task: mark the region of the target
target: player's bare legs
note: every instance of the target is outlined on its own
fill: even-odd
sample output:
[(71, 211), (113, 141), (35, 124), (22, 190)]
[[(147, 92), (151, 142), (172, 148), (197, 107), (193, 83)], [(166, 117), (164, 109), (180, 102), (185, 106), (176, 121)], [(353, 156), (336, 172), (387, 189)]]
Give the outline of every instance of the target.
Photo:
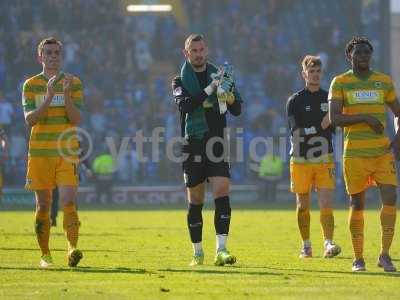
[(392, 185), (386, 184), (378, 184), (380, 192), (382, 203), (382, 207), (380, 212), (381, 230), (381, 248), (380, 255), (378, 259), (378, 266), (383, 268), (387, 272), (395, 272), (396, 269), (392, 262), (391, 258), (389, 254), (389, 250), (391, 246), (395, 230), (396, 216), (396, 187)]
[(228, 196), (230, 191), (230, 179), (226, 177), (211, 177), (210, 176), (209, 181), (212, 187), (213, 196), (215, 199), (221, 197)]
[(59, 194), (60, 200), (62, 204), (64, 213), (63, 226), (66, 236), (68, 244), (68, 262), (69, 266), (75, 267), (79, 262), (82, 257), (82, 253), (77, 248), (77, 244), (78, 240), (80, 223), (78, 217), (76, 205), (77, 191), (77, 186), (59, 186)]
[(321, 188), (317, 190), (317, 194), (318, 202), (320, 208), (332, 208), (333, 200), (333, 190), (331, 189)]
[(196, 204), (202, 204), (204, 203), (205, 193), (205, 185), (206, 184), (202, 183), (194, 187), (188, 188), (187, 189), (187, 194), (189, 203)]

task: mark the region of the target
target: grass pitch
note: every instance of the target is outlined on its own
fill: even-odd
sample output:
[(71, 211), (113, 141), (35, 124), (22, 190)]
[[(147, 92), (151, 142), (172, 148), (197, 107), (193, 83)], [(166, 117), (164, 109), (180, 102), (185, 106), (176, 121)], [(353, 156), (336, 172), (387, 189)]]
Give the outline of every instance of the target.
[[(368, 271), (362, 274), (351, 273), (352, 253), (347, 224), (347, 210), (335, 211), (336, 223), (335, 240), (342, 248), (342, 254), (334, 259), (322, 259), (322, 241), (318, 210), (312, 212), (312, 237), (314, 259), (299, 260), (300, 241), (294, 210), (233, 209), (229, 250), (239, 258), (235, 266), (217, 267), (213, 266), (215, 243), (212, 211), (206, 210), (204, 214), (203, 244), (205, 248), (205, 265), (194, 268), (188, 266), (192, 251), (186, 227), (186, 210), (80, 211), (82, 226), (79, 246), (85, 255), (78, 268), (71, 269), (66, 266), (66, 244), (62, 229), (62, 212), (59, 221), (59, 227), (52, 229), (51, 242), (52, 253), (56, 266), (50, 270), (39, 270), (38, 265), (40, 255), (33, 232), (33, 212), (0, 212), (0, 299), (198, 299), (390, 299), (400, 299), (400, 273), (384, 273), (376, 265), (380, 242), (379, 214), (377, 210), (366, 211), (366, 230), (365, 255)], [(391, 253), (394, 258), (400, 257), (399, 238), (395, 237)], [(399, 260), (395, 258), (395, 263), (400, 268)]]

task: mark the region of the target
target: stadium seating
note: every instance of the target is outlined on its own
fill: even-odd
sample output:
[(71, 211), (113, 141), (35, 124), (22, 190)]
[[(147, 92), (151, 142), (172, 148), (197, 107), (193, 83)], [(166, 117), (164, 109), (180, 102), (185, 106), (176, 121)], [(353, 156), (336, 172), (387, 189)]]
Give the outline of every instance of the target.
[[(0, 2), (0, 94), (14, 106), (13, 129), (9, 131), (13, 149), (18, 153), (23, 152), (17, 138), (27, 137), (21, 109), (21, 84), (25, 78), (39, 72), (41, 67), (35, 63), (35, 47), (40, 39), (52, 34), (65, 42), (65, 69), (80, 76), (84, 82), (86, 105), (85, 120), (82, 126), (90, 132), (96, 142), (101, 142), (105, 135), (120, 137), (133, 135), (135, 130), (143, 129), (145, 135), (150, 135), (153, 127), (167, 125), (171, 135), (179, 135), (179, 120), (171, 98), (170, 81), (174, 73), (178, 73), (182, 59), (181, 50), (186, 33), (194, 31), (204, 32), (209, 42), (212, 60), (220, 64), (227, 60), (235, 66), (237, 82), (246, 104), (243, 116), (231, 123), (235, 127), (244, 126), (250, 137), (261, 132), (264, 136), (279, 135), (278, 128), (287, 126), (283, 115), (287, 96), (303, 86), (298, 69), (299, 60), (306, 53), (319, 53), (325, 57), (327, 64), (324, 85), (325, 89), (333, 74), (346, 68), (343, 52), (345, 41), (351, 36), (344, 28), (358, 28), (367, 35), (371, 32), (373, 40), (380, 42), (373, 21), (363, 22), (363, 16), (350, 18), (344, 9), (348, 0), (328, 1), (309, 0), (293, 1), (262, 0), (250, 1), (194, 1), (182, 1), (190, 23), (179, 21), (172, 15), (157, 16), (153, 15), (133, 16), (125, 13), (122, 1), (94, 0), (35, 1), (34, 7), (22, 0)], [(161, 164), (139, 164), (129, 155), (126, 162), (131, 167), (118, 170), (117, 179), (122, 184), (143, 184), (150, 180), (165, 184), (181, 182), (181, 168), (174, 163), (168, 162)], [(24, 182), (25, 158), (23, 154), (7, 161), (5, 168), (7, 185), (21, 186)], [(251, 180), (246, 161), (233, 165), (233, 181), (244, 182)], [(254, 124), (263, 118), (257, 118), (245, 112), (257, 110), (257, 105), (263, 108), (262, 117), (271, 119), (259, 126)], [(333, 20), (341, 25), (338, 29), (332, 26)], [(373, 9), (366, 7), (365, 14), (373, 13)], [(355, 5), (370, 5), (354, 0)], [(60, 9), (71, 14), (57, 14)], [(146, 154), (150, 155), (151, 148), (146, 148)]]

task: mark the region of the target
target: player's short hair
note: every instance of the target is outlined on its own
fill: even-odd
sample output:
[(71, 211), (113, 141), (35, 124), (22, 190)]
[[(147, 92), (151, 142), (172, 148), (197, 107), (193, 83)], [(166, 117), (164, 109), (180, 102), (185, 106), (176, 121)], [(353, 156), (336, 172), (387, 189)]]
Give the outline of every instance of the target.
[(38, 53), (39, 57), (41, 55), (45, 45), (54, 44), (55, 44), (59, 45), (62, 50), (62, 42), (53, 37), (49, 37), (44, 39), (39, 43), (39, 44), (37, 48)]
[(190, 46), (191, 43), (194, 42), (201, 41), (205, 41), (204, 36), (201, 34), (195, 33), (197, 34), (191, 34), (186, 38), (185, 43), (185, 50), (188, 50)]
[(311, 67), (322, 67), (322, 62), (320, 58), (321, 57), (311, 55), (307, 55), (303, 58), (302, 63), (302, 67), (304, 71)]
[(345, 52), (347, 58), (350, 58), (350, 55), (355, 46), (361, 44), (366, 44), (370, 49), (373, 53), (373, 47), (370, 41), (365, 37), (354, 36), (346, 45)]

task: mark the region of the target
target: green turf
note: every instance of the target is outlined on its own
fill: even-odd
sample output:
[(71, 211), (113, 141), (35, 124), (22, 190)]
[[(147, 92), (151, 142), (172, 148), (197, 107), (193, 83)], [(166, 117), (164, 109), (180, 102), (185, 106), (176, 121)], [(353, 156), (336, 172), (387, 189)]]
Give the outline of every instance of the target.
[[(235, 266), (213, 267), (215, 241), (212, 210), (204, 213), (204, 227), (205, 265), (194, 268), (188, 267), (192, 250), (190, 245), (185, 222), (187, 213), (183, 210), (155, 211), (81, 211), (82, 220), (80, 247), (85, 254), (79, 268), (73, 269), (66, 268), (65, 249), (66, 245), (61, 226), (52, 230), (51, 245), (56, 266), (53, 270), (38, 270), (39, 254), (33, 232), (33, 212), (0, 212), (0, 299), (217, 299), (392, 299), (400, 299), (400, 273), (390, 274), (383, 272), (375, 265), (380, 243), (379, 215), (375, 209), (366, 213), (366, 230), (365, 253), (368, 272), (361, 274), (351, 274), (352, 253), (347, 226), (347, 212), (343, 210), (336, 212), (336, 242), (342, 246), (343, 254), (335, 259), (322, 259), (322, 241), (317, 210), (312, 212), (312, 239), (315, 258), (303, 261), (298, 258), (300, 242), (294, 212), (290, 210), (233, 210), (229, 250), (239, 258)], [(395, 237), (392, 252), (394, 258), (400, 257), (399, 239)]]

